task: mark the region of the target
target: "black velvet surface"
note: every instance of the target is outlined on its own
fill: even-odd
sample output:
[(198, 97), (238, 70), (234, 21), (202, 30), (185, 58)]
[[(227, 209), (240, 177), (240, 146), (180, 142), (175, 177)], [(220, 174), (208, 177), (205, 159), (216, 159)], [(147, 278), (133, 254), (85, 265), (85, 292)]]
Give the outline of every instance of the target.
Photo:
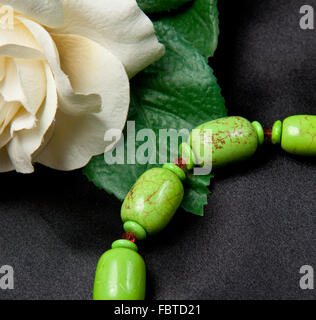
[[(170, 225), (164, 232), (139, 246), (148, 268), (147, 299), (315, 299), (316, 290), (304, 291), (299, 288), (300, 266), (307, 264), (316, 267), (315, 231), (316, 221), (316, 160), (289, 156), (276, 147), (264, 146), (250, 161), (217, 172), (211, 186), (212, 193), (203, 218), (179, 211)], [(0, 299), (91, 299), (95, 267), (99, 257), (122, 232), (120, 217), (120, 202), (93, 186), (80, 172), (64, 173), (37, 166), (34, 175), (24, 176), (14, 173), (2, 174), (0, 188), (0, 265), (13, 265), (15, 272), (15, 290), (0, 290)], [(316, 114), (316, 30), (304, 31), (299, 28), (299, 8), (304, 4), (316, 5), (315, 0), (238, 0), (219, 0), (221, 28), (220, 44), (214, 59), (210, 62), (218, 78), (231, 115), (241, 115), (252, 121), (257, 120), (270, 127), (274, 121), (295, 114)]]

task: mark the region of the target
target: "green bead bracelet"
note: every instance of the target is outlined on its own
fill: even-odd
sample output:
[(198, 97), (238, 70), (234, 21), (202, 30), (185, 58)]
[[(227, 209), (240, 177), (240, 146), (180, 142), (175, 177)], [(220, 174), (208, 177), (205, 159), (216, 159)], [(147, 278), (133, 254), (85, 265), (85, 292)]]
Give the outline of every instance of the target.
[(141, 300), (145, 298), (146, 278), (146, 267), (143, 259), (138, 253), (138, 248), (134, 240), (145, 240), (148, 235), (156, 234), (166, 227), (181, 204), (184, 194), (183, 182), (185, 182), (187, 172), (198, 166), (208, 166), (216, 169), (223, 166), (250, 158), (264, 141), (270, 139), (271, 143), (275, 145), (281, 144), (282, 149), (291, 154), (303, 156), (316, 156), (316, 116), (302, 115), (287, 117), (283, 122), (279, 120), (274, 123), (272, 130), (265, 130), (258, 121), (251, 122), (241, 117), (227, 117), (215, 120), (202, 124), (192, 131), (187, 143), (182, 143), (179, 148), (179, 153), (184, 161), (184, 168), (171, 163), (166, 164), (161, 168), (150, 169), (141, 176), (126, 196), (121, 209), (121, 216), (125, 233), (122, 239), (113, 242), (112, 249), (104, 253), (100, 259), (96, 271), (93, 298), (97, 300)]

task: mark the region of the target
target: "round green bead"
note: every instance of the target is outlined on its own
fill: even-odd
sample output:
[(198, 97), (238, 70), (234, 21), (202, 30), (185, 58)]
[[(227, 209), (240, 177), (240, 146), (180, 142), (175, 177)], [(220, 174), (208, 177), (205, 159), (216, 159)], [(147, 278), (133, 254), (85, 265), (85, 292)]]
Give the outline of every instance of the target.
[(197, 163), (201, 166), (209, 167), (212, 165), (213, 168), (221, 167), (231, 163), (246, 159), (252, 156), (258, 148), (258, 139), (256, 131), (249, 121), (241, 117), (227, 117), (204, 123), (194, 130), (198, 130), (198, 134), (192, 132), (190, 136), (190, 145), (195, 155)]
[(136, 251), (126, 248), (115, 248), (104, 253), (100, 259), (97, 266), (94, 285), (93, 298), (95, 300), (144, 300), (145, 296), (146, 280), (146, 267), (143, 259)]
[(263, 144), (264, 140), (264, 131), (262, 126), (258, 121), (254, 121), (253, 123), (252, 121), (252, 126), (253, 126), (257, 134), (258, 140), (258, 144), (261, 145)]
[(283, 122), (281, 144), (282, 149), (289, 153), (297, 155), (308, 156), (316, 156), (316, 116), (304, 115), (297, 115), (286, 118)]
[(119, 248), (125, 248), (133, 250), (137, 252), (138, 250), (138, 248), (136, 244), (131, 241), (124, 239), (120, 239), (115, 241), (112, 243), (112, 249)]
[(272, 135), (271, 140), (272, 144), (279, 144), (281, 143), (282, 129), (282, 121), (279, 120), (275, 122), (272, 129)]
[(133, 221), (128, 221), (124, 223), (123, 227), (125, 231), (126, 232), (130, 232), (134, 235), (137, 240), (145, 240), (147, 236), (146, 230), (140, 225), (137, 223)]
[(193, 152), (189, 144), (185, 143), (181, 143), (179, 147), (179, 156), (182, 157), (185, 163), (188, 170), (190, 170), (194, 167), (195, 163), (195, 157)]
[(163, 168), (169, 170), (178, 176), (178, 178), (182, 181), (184, 181), (186, 177), (185, 173), (181, 168), (176, 165), (172, 163), (168, 163), (163, 165)]
[(162, 230), (169, 222), (180, 205), (182, 201), (184, 193), (184, 189), (182, 183), (176, 174), (167, 169), (161, 168), (154, 168), (147, 171), (139, 178), (126, 197), (121, 208), (121, 217), (124, 224), (128, 221), (136, 222), (145, 229), (148, 234), (154, 234)]

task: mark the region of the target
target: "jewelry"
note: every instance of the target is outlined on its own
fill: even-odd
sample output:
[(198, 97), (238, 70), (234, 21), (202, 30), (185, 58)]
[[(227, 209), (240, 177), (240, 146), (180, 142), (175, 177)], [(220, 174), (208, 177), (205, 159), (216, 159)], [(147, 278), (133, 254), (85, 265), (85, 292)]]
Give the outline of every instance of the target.
[(258, 121), (251, 122), (241, 117), (227, 117), (215, 120), (201, 125), (192, 131), (188, 143), (182, 143), (179, 148), (179, 154), (183, 156), (176, 164), (168, 163), (161, 168), (154, 168), (147, 171), (139, 178), (124, 200), (121, 211), (124, 233), (122, 239), (112, 242), (112, 248), (103, 254), (98, 263), (95, 278), (93, 298), (97, 300), (141, 300), (145, 299), (146, 277), (146, 267), (143, 259), (138, 253), (138, 248), (134, 241), (145, 240), (148, 235), (156, 234), (166, 227), (181, 204), (184, 193), (183, 183), (186, 178), (186, 172), (199, 165), (205, 168), (216, 168), (249, 158), (255, 153), (258, 147), (263, 144), (265, 140), (275, 144), (280, 144), (283, 150), (292, 154), (304, 156), (316, 156), (316, 116), (302, 115), (287, 117), (283, 122), (279, 121), (275, 122), (272, 129), (264, 129)]

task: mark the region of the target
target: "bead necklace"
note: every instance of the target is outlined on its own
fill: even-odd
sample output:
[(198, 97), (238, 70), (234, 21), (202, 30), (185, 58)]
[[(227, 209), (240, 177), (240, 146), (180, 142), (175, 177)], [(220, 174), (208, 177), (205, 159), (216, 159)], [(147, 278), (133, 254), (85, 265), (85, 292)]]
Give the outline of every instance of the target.
[[(188, 143), (182, 143), (179, 148), (179, 154), (183, 156), (176, 164), (168, 163), (161, 168), (154, 168), (147, 171), (139, 178), (124, 200), (121, 211), (124, 233), (121, 239), (113, 242), (110, 250), (104, 253), (98, 263), (96, 271), (93, 296), (94, 300), (141, 300), (145, 299), (146, 279), (146, 267), (143, 259), (138, 253), (138, 248), (134, 241), (145, 240), (147, 236), (153, 235), (165, 228), (172, 218), (182, 202), (184, 191), (183, 182), (186, 178), (186, 172), (190, 171), (197, 166), (217, 168), (251, 157), (265, 140), (275, 144), (280, 144), (283, 150), (292, 154), (306, 156), (316, 156), (316, 116), (302, 115), (287, 117), (284, 121), (276, 121), (271, 129), (263, 128), (259, 122), (255, 121), (251, 123), (242, 117), (227, 117), (215, 120), (202, 124), (194, 130), (198, 134), (191, 134)], [(212, 133), (211, 140), (205, 139), (208, 131)]]

